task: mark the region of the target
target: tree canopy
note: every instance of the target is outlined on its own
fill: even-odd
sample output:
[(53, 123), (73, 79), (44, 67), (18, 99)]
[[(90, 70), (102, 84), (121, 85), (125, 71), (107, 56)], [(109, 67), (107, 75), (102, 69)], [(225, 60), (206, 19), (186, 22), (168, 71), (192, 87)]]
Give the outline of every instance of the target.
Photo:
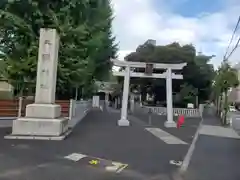
[[(214, 98), (216, 101), (217, 106), (218, 110), (218, 113), (223, 112), (222, 123), (224, 124), (228, 123), (226, 121), (226, 116), (229, 109), (229, 105), (228, 98), (230, 88), (233, 88), (238, 86), (239, 84), (238, 76), (236, 70), (230, 66), (229, 62), (226, 60), (224, 60), (221, 64), (221, 65), (216, 72), (213, 83), (213, 92)], [(222, 100), (224, 100), (223, 105), (223, 107), (222, 104), (221, 106)], [(222, 105), (223, 108), (221, 108)], [(223, 97), (224, 94), (224, 98)]]
[(57, 0), (14, 0), (10, 1), (6, 0), (1, 0), (0, 5), (0, 46), (1, 58), (7, 66), (3, 76), (15, 87), (21, 87), (23, 90), (27, 85), (31, 84), (35, 87), (36, 75), (36, 69), (38, 50), (39, 32), (40, 28), (56, 28), (60, 36), (59, 57), (57, 85), (57, 96), (68, 97), (72, 95), (72, 89), (82, 87), (91, 87), (95, 79), (100, 80), (107, 77), (112, 66), (109, 60), (112, 56), (114, 59), (117, 49), (111, 30), (112, 16), (112, 12), (109, 0)]
[[(182, 70), (183, 80), (173, 80), (173, 86), (174, 102), (176, 106), (178, 105), (180, 106), (185, 105), (188, 103), (192, 103), (196, 104), (201, 102), (207, 100), (211, 91), (212, 80), (214, 76), (214, 70), (213, 65), (209, 63), (212, 56), (202, 55), (204, 54), (195, 55), (197, 54), (194, 46), (190, 44), (181, 46), (179, 43), (172, 43), (164, 46), (162, 45), (157, 45), (150, 44), (146, 42), (138, 47), (135, 52), (131, 53), (125, 57), (125, 61), (145, 62), (162, 63), (182, 63), (186, 62), (187, 66)], [(155, 103), (158, 101), (165, 103), (166, 99), (166, 79), (144, 79), (136, 78), (132, 79), (132, 83), (140, 86), (141, 92), (145, 100), (146, 92), (151, 93), (155, 95)], [(142, 72), (145, 70), (143, 69), (135, 69), (135, 71)], [(163, 70), (159, 70), (158, 72), (163, 72)]]

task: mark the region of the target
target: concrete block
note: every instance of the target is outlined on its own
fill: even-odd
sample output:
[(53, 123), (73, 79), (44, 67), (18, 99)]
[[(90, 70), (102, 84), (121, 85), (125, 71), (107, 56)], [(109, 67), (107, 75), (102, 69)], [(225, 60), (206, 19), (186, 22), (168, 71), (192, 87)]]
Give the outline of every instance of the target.
[(61, 115), (61, 106), (57, 104), (28, 104), (26, 108), (26, 117), (31, 118), (43, 118), (50, 119), (59, 118)]
[(63, 118), (59, 119), (47, 119), (35, 118), (31, 118), (23, 117), (25, 118), (20, 118), (14, 121), (13, 120), (12, 134), (15, 135), (21, 135), (40, 136), (59, 136), (66, 132), (68, 129), (68, 119)]

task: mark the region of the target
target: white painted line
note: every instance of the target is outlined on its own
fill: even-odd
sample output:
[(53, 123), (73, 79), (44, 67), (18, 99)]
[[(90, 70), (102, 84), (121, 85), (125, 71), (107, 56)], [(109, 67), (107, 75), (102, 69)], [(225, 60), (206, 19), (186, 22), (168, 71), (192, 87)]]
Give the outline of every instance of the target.
[(121, 172), (126, 168), (129, 166), (127, 164), (123, 164), (116, 172), (116, 173), (120, 173)]
[(169, 163), (173, 165), (180, 166), (182, 165), (182, 161), (180, 161), (170, 160)]
[(107, 166), (105, 169), (106, 171), (119, 173), (125, 169), (128, 165), (127, 164), (123, 164), (118, 162), (112, 162), (112, 166)]
[(113, 164), (112, 166), (108, 166), (104, 169), (107, 171), (112, 172), (116, 172), (119, 168), (121, 166), (121, 162), (119, 166), (119, 164)]
[(77, 153), (73, 153), (69, 155), (64, 157), (66, 159), (68, 159), (76, 162), (79, 161), (79, 160), (84, 158), (88, 156), (86, 155)]
[(159, 128), (144, 128), (158, 138), (165, 142), (167, 144), (189, 144), (176, 137), (172, 135), (167, 132), (164, 131)]
[(193, 154), (193, 152), (195, 148), (196, 143), (199, 135), (199, 132), (202, 126), (203, 121), (203, 117), (196, 132), (193, 139), (189, 149), (188, 150), (188, 151), (185, 157), (184, 158), (182, 165), (179, 170), (181, 172), (179, 173), (183, 173), (186, 172), (190, 162), (191, 158)]
[(240, 136), (231, 128), (218, 126), (206, 125), (202, 125), (202, 126), (199, 133), (203, 135), (205, 135), (221, 137), (231, 138), (240, 139)]

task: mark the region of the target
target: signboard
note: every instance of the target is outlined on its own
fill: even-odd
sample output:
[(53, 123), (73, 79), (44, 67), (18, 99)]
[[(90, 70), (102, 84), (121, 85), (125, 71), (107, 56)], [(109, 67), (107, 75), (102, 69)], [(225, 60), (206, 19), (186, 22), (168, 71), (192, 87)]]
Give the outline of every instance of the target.
[(112, 92), (116, 89), (115, 88), (118, 84), (117, 83), (107, 82), (96, 81), (95, 83), (98, 89), (98, 92)]
[(145, 74), (150, 75), (152, 75), (153, 71), (153, 64), (147, 63), (145, 69)]

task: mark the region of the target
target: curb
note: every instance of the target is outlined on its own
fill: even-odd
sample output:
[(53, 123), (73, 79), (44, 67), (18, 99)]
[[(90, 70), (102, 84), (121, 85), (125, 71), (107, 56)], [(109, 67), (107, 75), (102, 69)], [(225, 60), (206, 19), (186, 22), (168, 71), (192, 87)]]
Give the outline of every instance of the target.
[(186, 172), (188, 168), (191, 158), (195, 149), (195, 146), (199, 136), (199, 132), (202, 127), (203, 122), (203, 118), (201, 115), (201, 120), (198, 128), (195, 134), (192, 142), (185, 157), (184, 158), (182, 165), (179, 170), (180, 173), (182, 174)]

